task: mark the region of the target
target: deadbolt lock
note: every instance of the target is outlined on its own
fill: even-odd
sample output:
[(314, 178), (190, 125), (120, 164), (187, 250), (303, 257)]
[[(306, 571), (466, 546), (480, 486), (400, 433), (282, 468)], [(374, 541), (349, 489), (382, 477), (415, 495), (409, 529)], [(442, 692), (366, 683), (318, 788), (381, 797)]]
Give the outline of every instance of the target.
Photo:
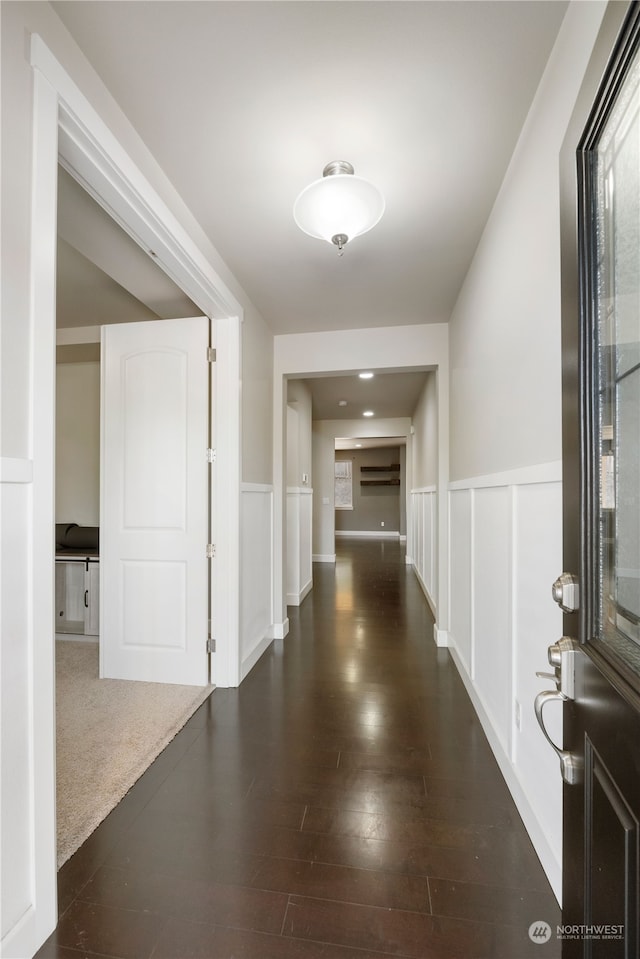
[(570, 637), (563, 636), (555, 643), (548, 647), (548, 662), (554, 668), (558, 681), (557, 686), (564, 696), (569, 699), (575, 699), (575, 654), (579, 647), (578, 641)]
[(579, 581), (575, 574), (563, 572), (555, 581), (552, 586), (552, 595), (554, 600), (563, 611), (568, 613), (575, 612), (579, 609)]

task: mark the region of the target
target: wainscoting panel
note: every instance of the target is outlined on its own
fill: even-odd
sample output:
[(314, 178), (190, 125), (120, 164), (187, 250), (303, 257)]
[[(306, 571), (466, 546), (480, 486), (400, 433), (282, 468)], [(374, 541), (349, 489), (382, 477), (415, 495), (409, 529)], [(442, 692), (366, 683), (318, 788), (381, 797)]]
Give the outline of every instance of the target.
[(420, 491), (412, 491), (411, 497), (412, 503), (412, 553), (414, 568), (424, 590), (425, 588), (424, 580), (422, 576), (423, 568), (423, 535), (424, 537), (423, 524), (424, 497)]
[(273, 639), (272, 574), (273, 540), (273, 487), (257, 484), (241, 484), (241, 557), (240, 650), (240, 666), (241, 680), (246, 676)]
[(313, 490), (306, 487), (288, 487), (286, 505), (287, 559), (286, 563), (287, 583), (287, 605), (299, 606), (312, 587), (312, 524)]
[(473, 536), (472, 573), (474, 586), (472, 611), (474, 643), (472, 649), (473, 673), (476, 685), (491, 721), (505, 750), (510, 749), (511, 715), (510, 568), (511, 560), (509, 544), (511, 491), (508, 487), (473, 490)]
[[(23, 623), (29, 623), (30, 599), (27, 586), (32, 580), (32, 563), (40, 558), (36, 555), (32, 559), (29, 538), (23, 531), (30, 528), (33, 464), (27, 460), (9, 460), (3, 456), (1, 461), (0, 512), (3, 533), (0, 545), (2, 564), (2, 643), (3, 663), (1, 695), (3, 732), (2, 751), (2, 834), (3, 856), (12, 869), (3, 885), (2, 956), (30, 956), (43, 939), (38, 939), (37, 885), (39, 874), (50, 872), (53, 885), (50, 891), (55, 905), (55, 857), (48, 871), (46, 857), (39, 856), (31, 837), (43, 828), (39, 821), (42, 815), (51, 849), (55, 849), (55, 772), (53, 765), (55, 725), (50, 718), (56, 713), (53, 698), (53, 623), (43, 635), (28, 633)], [(45, 754), (41, 740), (50, 747), (51, 761), (41, 768), (37, 760)], [(38, 678), (43, 692), (49, 687), (49, 696), (34, 695)], [(55, 917), (53, 921), (45, 935), (54, 927)], [(46, 684), (38, 673), (45, 673)]]
[(436, 528), (435, 524), (436, 506), (436, 497), (435, 486), (422, 489), (411, 490), (411, 529), (412, 535), (411, 548), (414, 570), (435, 616), (437, 612), (436, 600), (437, 594), (437, 584), (435, 554), (436, 548)]
[[(520, 730), (514, 729), (512, 760), (527, 796), (533, 797), (552, 847), (560, 853), (562, 838), (560, 807), (559, 762), (540, 732), (532, 706), (536, 693), (553, 685), (535, 676), (537, 670), (550, 671), (547, 656), (547, 647), (562, 635), (562, 613), (551, 598), (551, 585), (562, 569), (562, 484), (554, 483), (521, 486), (517, 488), (517, 526), (515, 538), (515, 563), (514, 646), (513, 697), (520, 710)], [(555, 742), (562, 743), (562, 706), (550, 705), (545, 708), (545, 725)]]
[(472, 612), (473, 594), (472, 569), (472, 492), (468, 490), (457, 490), (450, 493), (450, 539), (449, 543), (450, 557), (450, 640), (454, 642), (467, 674), (473, 677), (472, 640), (473, 634)]
[[(557, 898), (561, 895), (561, 851), (562, 787), (557, 760), (536, 724), (533, 703), (536, 693), (550, 686), (535, 676), (536, 671), (548, 669), (547, 647), (561, 636), (562, 618), (551, 597), (551, 584), (561, 570), (562, 491), (560, 462), (493, 476), (487, 476), (451, 484), (449, 492), (450, 528), (450, 614), (449, 647)], [(545, 716), (551, 734), (561, 743), (561, 711), (549, 707)]]

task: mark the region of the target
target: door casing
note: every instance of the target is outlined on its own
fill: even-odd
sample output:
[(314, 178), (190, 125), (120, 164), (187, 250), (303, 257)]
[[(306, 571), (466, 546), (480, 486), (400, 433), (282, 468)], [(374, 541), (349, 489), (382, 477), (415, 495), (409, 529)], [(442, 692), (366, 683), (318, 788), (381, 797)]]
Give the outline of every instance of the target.
[(215, 667), (218, 685), (235, 686), (239, 681), (239, 532), (241, 461), (240, 425), (241, 335), (242, 307), (213, 268), (206, 255), (157, 192), (41, 38), (35, 33), (31, 38), (30, 62), (33, 69), (33, 129), (30, 279), (31, 379), (31, 456), (33, 464), (29, 579), (30, 626), (27, 638), (32, 668), (29, 678), (31, 782), (27, 802), (31, 823), (31, 904), (18, 925), (2, 944), (13, 955), (32, 954), (53, 930), (57, 922), (57, 870), (56, 866), (54, 645), (53, 626), (54, 593), (55, 361), (56, 334), (55, 311), (57, 173), (59, 162), (134, 240), (149, 252), (154, 250), (154, 260), (213, 322), (217, 364), (213, 409), (225, 409), (214, 425), (218, 456), (212, 503), (218, 557), (225, 557), (212, 576), (214, 630), (219, 635)]

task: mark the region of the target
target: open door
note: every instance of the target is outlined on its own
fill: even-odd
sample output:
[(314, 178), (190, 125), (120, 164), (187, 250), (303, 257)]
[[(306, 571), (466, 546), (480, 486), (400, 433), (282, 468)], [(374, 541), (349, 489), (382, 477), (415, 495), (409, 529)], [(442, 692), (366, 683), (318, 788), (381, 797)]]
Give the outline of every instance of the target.
[(535, 704), (542, 724), (542, 707), (554, 699), (563, 701), (564, 749), (557, 748), (563, 780), (563, 924), (559, 932), (563, 958), (630, 959), (639, 955), (640, 839), (640, 4), (609, 4), (563, 155), (563, 215), (563, 348), (564, 574), (555, 582), (552, 594), (565, 612), (564, 637), (549, 648), (549, 661), (556, 669), (558, 689), (540, 694)]
[(106, 326), (102, 331), (102, 436), (101, 459), (101, 608), (100, 651), (101, 677), (197, 685), (208, 684), (208, 561), (209, 499), (207, 451), (209, 434), (209, 319), (199, 317)]

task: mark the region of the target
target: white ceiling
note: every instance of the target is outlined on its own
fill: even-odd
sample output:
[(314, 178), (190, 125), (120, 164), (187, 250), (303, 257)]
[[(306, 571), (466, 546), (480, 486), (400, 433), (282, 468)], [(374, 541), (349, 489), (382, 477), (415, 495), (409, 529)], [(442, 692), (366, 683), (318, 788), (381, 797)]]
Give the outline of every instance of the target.
[[(567, 6), (565, 0), (444, 0), (284, 0), (223, 0), (119, 2), (108, 0), (60, 0), (52, 5), (274, 333), (315, 331), (447, 321), (490, 211)], [(348, 245), (342, 258), (331, 245), (304, 235), (293, 222), (292, 207), (297, 194), (333, 159), (348, 159), (359, 174), (377, 183), (386, 197), (386, 212), (376, 228)], [(119, 270), (114, 246), (103, 269), (157, 315), (168, 316), (192, 311), (166, 287), (154, 293), (143, 270), (153, 265), (143, 253), (135, 269)], [(86, 239), (75, 238), (71, 188), (61, 204), (62, 240), (94, 263), (99, 259)]]
[[(365, 409), (373, 411), (375, 419), (386, 419), (411, 415), (415, 408), (424, 384), (427, 373), (423, 371), (392, 373), (377, 372), (372, 379), (361, 380), (357, 375), (311, 378), (307, 380), (312, 393), (313, 418), (327, 420), (362, 420)], [(340, 405), (340, 401), (346, 401), (346, 405)]]

